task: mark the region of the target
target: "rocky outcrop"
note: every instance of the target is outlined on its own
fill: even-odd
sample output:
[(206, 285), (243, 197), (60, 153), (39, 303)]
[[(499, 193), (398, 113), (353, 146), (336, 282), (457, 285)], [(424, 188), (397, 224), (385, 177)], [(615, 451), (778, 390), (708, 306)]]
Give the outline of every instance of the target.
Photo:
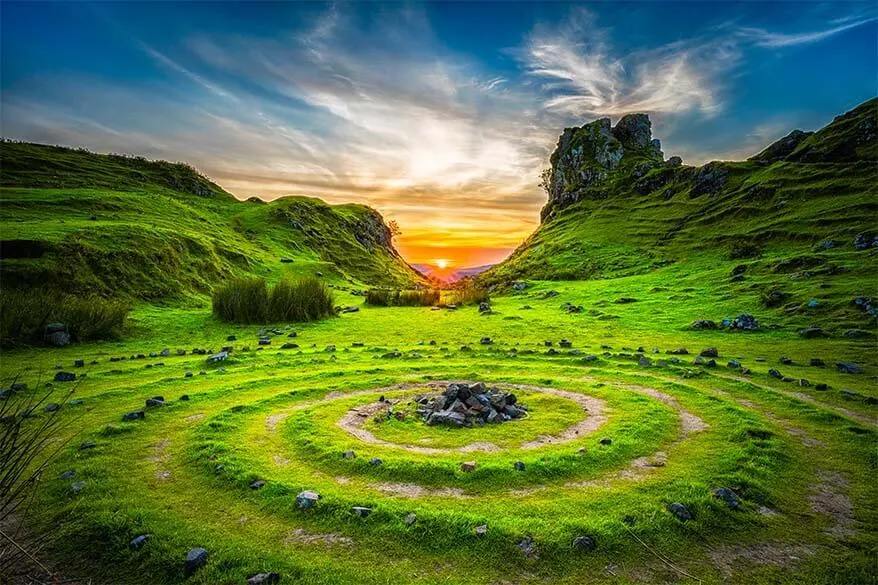
[(801, 142), (813, 134), (813, 132), (804, 132), (800, 130), (793, 130), (790, 134), (778, 140), (753, 157), (747, 160), (770, 163), (785, 159), (788, 156), (798, 147)]
[(588, 191), (604, 187), (612, 177), (621, 173), (631, 173), (636, 165), (644, 174), (650, 169), (649, 165), (663, 165), (663, 157), (660, 142), (651, 136), (651, 122), (646, 114), (630, 114), (621, 118), (614, 128), (609, 118), (603, 118), (579, 127), (565, 129), (550, 160), (551, 166), (544, 176), (544, 185), (549, 195), (549, 201), (543, 212), (544, 219), (552, 211), (565, 207), (582, 199)]

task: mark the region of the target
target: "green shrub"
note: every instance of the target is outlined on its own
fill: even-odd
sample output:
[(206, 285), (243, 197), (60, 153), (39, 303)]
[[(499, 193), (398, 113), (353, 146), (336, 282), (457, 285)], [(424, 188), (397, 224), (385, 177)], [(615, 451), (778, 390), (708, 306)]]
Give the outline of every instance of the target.
[(270, 291), (265, 280), (261, 278), (240, 278), (231, 280), (216, 288), (212, 296), (213, 314), (225, 321), (248, 324), (288, 321), (315, 321), (330, 315), (334, 312), (332, 294), (322, 281), (314, 277), (307, 277), (300, 280), (284, 280), (276, 284)]
[(268, 306), (269, 298), (267, 284), (264, 278), (235, 278), (215, 288), (212, 295), (212, 305), (213, 313), (224, 321), (249, 324), (254, 323), (265, 323), (268, 319)]
[(62, 323), (73, 341), (102, 340), (117, 340), (124, 330), (131, 307), (126, 301), (103, 299), (97, 296), (79, 297), (46, 291), (32, 290), (27, 292), (16, 290), (2, 290), (0, 294), (0, 345), (29, 344), (42, 343), (47, 324)]
[(334, 301), (331, 292), (320, 279), (313, 277), (307, 277), (296, 281), (286, 279), (276, 284), (271, 290), (269, 302), (269, 316), (272, 321), (311, 321), (318, 320), (334, 313)]
[(377, 306), (430, 306), (437, 305), (440, 301), (440, 291), (435, 289), (413, 290), (400, 291), (387, 289), (370, 289), (366, 291), (365, 300), (366, 304)]

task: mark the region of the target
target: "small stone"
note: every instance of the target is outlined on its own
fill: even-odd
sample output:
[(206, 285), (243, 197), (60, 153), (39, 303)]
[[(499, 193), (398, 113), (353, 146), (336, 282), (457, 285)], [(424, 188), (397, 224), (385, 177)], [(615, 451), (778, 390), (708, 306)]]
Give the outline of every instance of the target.
[(60, 371), (55, 374), (54, 379), (55, 382), (71, 382), (76, 380), (76, 374), (62, 371)]
[(611, 444), (613, 440), (607, 437), (603, 437), (605, 438), (600, 439), (599, 443), (606, 446)]
[(266, 485), (266, 481), (261, 479), (259, 480), (254, 481), (248, 486), (252, 490), (256, 490), (260, 489)]
[(413, 513), (409, 513), (404, 519), (404, 524), (405, 522), (406, 526), (411, 526), (416, 523), (417, 519), (417, 515)]
[(857, 374), (862, 373), (861, 368), (857, 365), (853, 363), (845, 362), (840, 362), (836, 364), (838, 371), (842, 373), (853, 374)]
[(189, 371), (186, 371), (184, 375), (185, 378), (189, 378), (193, 377), (193, 372)]
[(468, 461), (461, 464), (461, 471), (465, 473), (469, 473), (474, 471), (477, 467), (477, 461)]
[(525, 464), (521, 461), (516, 461), (514, 464), (514, 469), (517, 471), (524, 471), (525, 469)]
[(72, 470), (69, 470), (64, 472), (59, 475), (59, 479), (64, 480), (71, 479), (76, 476), (76, 471)]
[(588, 552), (596, 549), (596, 543), (594, 538), (590, 536), (578, 536), (573, 539), (572, 544), (572, 548), (576, 550), (581, 551)]
[(729, 368), (734, 369), (740, 369), (742, 366), (741, 362), (737, 360), (730, 360), (727, 365)]
[(689, 510), (682, 503), (675, 502), (668, 505), (668, 509), (676, 518), (682, 522), (685, 522), (692, 519), (692, 516)]
[(222, 351), (207, 358), (207, 361), (211, 363), (216, 363), (224, 361), (229, 357), (229, 353), (226, 351)]
[(147, 407), (160, 407), (165, 405), (164, 398), (160, 396), (158, 396), (151, 398), (147, 399), (145, 403)]
[(825, 391), (829, 389), (828, 385), (824, 383), (819, 383), (815, 385), (815, 389), (819, 391)]
[(184, 566), (184, 573), (187, 578), (196, 572), (200, 568), (206, 564), (208, 557), (208, 553), (205, 549), (198, 547), (189, 550), (186, 555)]
[(383, 460), (379, 458), (371, 458), (369, 464), (373, 466), (379, 466), (383, 464)]
[(76, 359), (74, 362), (74, 367), (84, 367), (85, 365), (85, 363), (83, 359)]
[(485, 345), (489, 345), (493, 344), (493, 340), (489, 337), (482, 337), (480, 340), (480, 344)]
[(534, 558), (538, 556), (538, 551), (535, 545), (532, 537), (528, 536), (521, 540), (518, 544), (519, 549), (521, 550), (525, 557)]
[(124, 414), (122, 418), (123, 421), (128, 421), (141, 420), (145, 418), (145, 412), (142, 410), (138, 410), (136, 411), (132, 411)]
[(295, 503), (298, 509), (304, 510), (313, 507), (317, 503), (321, 496), (316, 492), (307, 490), (302, 492), (301, 492), (296, 496)]
[(272, 572), (270, 573), (259, 573), (247, 578), (246, 585), (277, 585), (280, 581), (280, 574)]
[(774, 378), (782, 380), (785, 377), (776, 369), (773, 368), (768, 371), (769, 375)]
[(700, 352), (700, 356), (705, 357), (712, 358), (716, 358), (719, 354), (716, 348), (711, 347), (703, 350)]
[(96, 447), (96, 443), (92, 441), (86, 441), (82, 443), (81, 443), (79, 447), (80, 450), (84, 450), (91, 449), (95, 447)]
[(237, 340), (237, 339), (236, 335), (228, 335), (226, 339), (227, 342), (232, 342)]
[(473, 531), (476, 536), (482, 536), (486, 534), (488, 530), (488, 526), (485, 524), (477, 526), (476, 526)]
[(825, 362), (822, 359), (818, 358), (811, 358), (810, 361), (810, 365), (816, 367), (821, 367), (825, 366)]
[(49, 403), (44, 407), (44, 411), (50, 413), (58, 411), (61, 407), (59, 404), (55, 403)]
[(361, 518), (366, 518), (372, 513), (372, 509), (368, 507), (358, 506), (353, 506), (351, 509), (352, 513)]
[(729, 488), (725, 487), (721, 487), (713, 490), (713, 496), (718, 499), (724, 502), (729, 509), (737, 509), (740, 505), (740, 501), (736, 493)]
[(129, 545), (132, 550), (139, 550), (152, 538), (152, 534), (144, 534), (136, 537), (130, 541)]
[(84, 481), (81, 481), (73, 483), (70, 487), (71, 489), (74, 493), (78, 493), (85, 488), (86, 484)]
[(347, 450), (342, 453), (342, 458), (345, 459), (352, 459), (356, 457), (355, 451), (351, 450)]

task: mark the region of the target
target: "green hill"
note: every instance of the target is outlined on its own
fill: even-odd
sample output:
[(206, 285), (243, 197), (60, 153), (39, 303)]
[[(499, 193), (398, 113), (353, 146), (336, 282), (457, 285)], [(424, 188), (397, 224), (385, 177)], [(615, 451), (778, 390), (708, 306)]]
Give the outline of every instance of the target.
[(422, 279), (394, 250), (389, 230), (378, 212), (364, 205), (329, 205), (308, 197), (285, 197), (267, 204), (255, 198), (243, 203), (187, 165), (27, 143), (3, 142), (0, 146), (0, 217), (3, 288), (8, 289), (56, 289), (79, 295), (94, 293), (149, 301), (209, 292), (216, 283), (228, 277), (252, 274), (275, 280), (286, 274), (324, 274), (329, 282), (378, 285), (411, 286)]
[(614, 128), (608, 118), (565, 130), (543, 176), (548, 198), (539, 228), (506, 260), (480, 277), (486, 284), (504, 286), (515, 280), (589, 280), (651, 275), (655, 285), (672, 289), (679, 274), (699, 273), (703, 283), (710, 285), (717, 298), (757, 299), (779, 319), (802, 325), (816, 318), (805, 306), (812, 299), (820, 299), (821, 320), (839, 327), (875, 327), (874, 316), (865, 315), (853, 301), (859, 295), (874, 295), (878, 276), (874, 261), (878, 252), (878, 196), (878, 99), (872, 99), (814, 133), (796, 131), (744, 162), (711, 162), (701, 167), (685, 166), (677, 156), (664, 161), (659, 142), (651, 138), (650, 121), (644, 114), (624, 116)]

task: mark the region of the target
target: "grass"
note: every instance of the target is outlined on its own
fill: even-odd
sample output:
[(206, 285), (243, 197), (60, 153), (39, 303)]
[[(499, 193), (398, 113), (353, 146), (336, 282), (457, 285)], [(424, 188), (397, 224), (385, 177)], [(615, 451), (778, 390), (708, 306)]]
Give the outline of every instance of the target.
[[(871, 227), (874, 165), (851, 162), (839, 133), (858, 126), (847, 116), (835, 127), (805, 139), (795, 161), (724, 163), (730, 182), (721, 193), (692, 197), (688, 178), (673, 179), (671, 197), (639, 192), (619, 176), (616, 193), (557, 209), (509, 261), (455, 290), (442, 291), (438, 306), (399, 306), (397, 292), (416, 286), (383, 239), (376, 217), (358, 206), (332, 207), (301, 197), (264, 205), (172, 190), (152, 173), (189, 171), (83, 154), (87, 174), (15, 168), (2, 194), (4, 284), (69, 283), (72, 291), (109, 292), (134, 299), (127, 335), (114, 341), (87, 341), (68, 348), (14, 347), (1, 354), (0, 386), (23, 380), (31, 386), (3, 403), (13, 409), (48, 390), (40, 374), (56, 366), (78, 377), (71, 400), (53, 415), (40, 410), (19, 422), (28, 429), (54, 419), (64, 423), (59, 456), (48, 464), (25, 523), (34, 533), (54, 536), (48, 552), (64, 574), (97, 584), (235, 584), (258, 572), (277, 571), (284, 582), (318, 584), (656, 583), (861, 584), (878, 582), (874, 561), (878, 545), (876, 317), (864, 310), (861, 297), (875, 297), (874, 250), (855, 250), (853, 236)], [(427, 427), (411, 413), (410, 397), (445, 379), (513, 384), (531, 412), (524, 420), (466, 429)], [(284, 278), (309, 276), (332, 291), (335, 303), (358, 308), (332, 319), (298, 322), (289, 309), (308, 296)], [(755, 331), (692, 328), (695, 319), (721, 320), (753, 314), (762, 326)], [(211, 313), (210, 290), (229, 278), (250, 278), (220, 291), (222, 311), (264, 324), (229, 323)], [(358, 416), (358, 410), (385, 397), (409, 415), (403, 420)], [(196, 545), (209, 551), (208, 563), (187, 579), (182, 559)], [(130, 175), (121, 191), (91, 181), (120, 167)], [(322, 495), (313, 509), (299, 510), (294, 499), (304, 489)], [(732, 510), (713, 494), (721, 486), (735, 491), (741, 506)], [(684, 504), (693, 518), (683, 523), (668, 511), (671, 503)], [(231, 345), (227, 360), (213, 364), (203, 353)], [(594, 538), (592, 552), (572, 548), (577, 536)], [(708, 347), (718, 352), (714, 367), (695, 357)], [(826, 335), (807, 339), (799, 330), (817, 324)], [(235, 309), (231, 299), (244, 289), (252, 300)], [(814, 152), (832, 153), (833, 161), (807, 162)], [(48, 154), (19, 145), (14, 157)], [(862, 373), (844, 373), (836, 363), (855, 363)], [(145, 418), (123, 422), (123, 414), (143, 409)], [(151, 535), (145, 547), (131, 548), (133, 537)], [(869, 164), (874, 148), (865, 145), (859, 154)], [(52, 390), (63, 392), (73, 383), (52, 381)], [(164, 406), (144, 406), (154, 396), (164, 396)], [(491, 288), (491, 311), (478, 310)], [(49, 151), (60, 160), (80, 154)], [(258, 345), (268, 328), (272, 344)], [(528, 537), (539, 554), (526, 553)]]
[(247, 324), (286, 321), (299, 322), (316, 321), (334, 314), (333, 295), (324, 283), (316, 277), (306, 277), (298, 280), (284, 279), (269, 288), (265, 278), (242, 278), (234, 279), (217, 287), (212, 294), (212, 307), (214, 315), (226, 322)]
[(63, 324), (72, 341), (114, 340), (120, 338), (126, 327), (128, 315), (131, 309), (130, 304), (120, 300), (107, 300), (94, 295), (81, 297), (42, 290), (30, 291), (0, 290), (0, 346), (47, 343), (45, 336), (47, 326), (51, 324)]
[[(635, 582), (643, 570), (663, 580), (680, 577), (634, 541), (621, 519), (632, 515), (636, 537), (706, 583), (722, 583), (728, 569), (737, 581), (869, 583), (876, 536), (875, 490), (869, 479), (874, 462), (874, 406), (844, 398), (841, 387), (878, 399), (872, 381), (878, 366), (866, 350), (874, 341), (799, 338), (795, 324), (766, 316), (758, 298), (699, 295), (727, 279), (727, 268), (706, 257), (701, 272), (675, 264), (653, 274), (585, 283), (528, 281), (526, 290), (492, 299), (493, 315), (481, 316), (476, 307), (437, 311), (419, 307), (364, 308), (336, 319), (295, 325), (300, 349), (256, 348), (257, 326), (222, 324), (204, 308), (158, 308), (139, 304), (132, 317), (138, 336), (110, 344), (95, 343), (57, 350), (21, 349), (6, 353), (0, 369), (6, 380), (19, 370), (32, 377), (42, 362), (70, 365), (75, 357), (97, 362), (75, 392), (84, 404), (65, 408), (60, 416), (75, 417), (75, 437), (47, 473), (32, 525), (47, 526), (63, 516), (66, 530), (54, 549), (71, 571), (105, 582), (182, 583), (182, 557), (191, 546), (205, 546), (212, 558), (188, 583), (235, 583), (262, 569), (310, 583), (454, 582), (483, 583), (512, 578), (522, 582), (576, 583), (614, 563), (620, 583)], [(379, 439), (398, 444), (456, 448), (472, 442), (495, 442), (500, 452), (421, 454), (361, 442), (334, 424), (350, 409), (394, 394), (377, 389), (400, 383), (415, 384), (401, 398), (436, 379), (469, 379), (557, 388), (606, 400), (608, 420), (599, 430), (567, 443), (524, 452), (515, 446), (537, 435), (550, 435), (587, 415), (577, 405), (548, 394), (522, 394), (534, 406), (530, 419), (460, 432), (418, 425), (416, 420), (366, 425)], [(828, 473), (843, 476), (846, 486), (834, 489), (851, 501), (853, 532), (840, 539), (829, 531), (837, 520), (812, 508), (810, 496)], [(780, 325), (753, 333), (690, 330), (687, 324), (701, 314), (732, 314), (748, 310)], [(715, 555), (764, 545), (803, 546), (816, 553), (781, 566), (737, 560), (730, 570)], [(111, 362), (108, 358), (178, 347), (220, 347), (231, 333), (239, 338), (228, 361), (211, 366), (198, 354)], [(710, 346), (720, 349), (718, 369), (692, 365), (692, 354), (679, 365), (640, 367), (633, 356), (641, 344), (653, 360), (670, 357), (663, 351), (685, 345), (693, 353)], [(668, 462), (633, 481), (624, 475), (634, 459), (664, 452)], [(710, 494), (719, 485), (732, 486), (745, 502), (743, 511), (727, 511)], [(148, 410), (144, 421), (122, 422), (120, 417), (154, 395), (164, 395), (168, 405)], [(315, 489), (323, 496), (317, 508), (303, 514), (292, 503), (301, 489)], [(615, 321), (559, 309), (564, 301), (615, 312)], [(569, 543), (578, 534), (594, 535), (600, 547), (591, 554), (574, 554)], [(680, 434), (681, 408), (710, 426), (686, 438)], [(684, 502), (696, 518), (681, 525), (664, 508), (672, 501)], [(87, 485), (77, 496), (57, 474), (72, 468)], [(524, 558), (516, 544), (530, 534), (541, 552), (538, 561)], [(755, 372), (743, 383), (724, 363), (738, 358)], [(813, 386), (803, 387), (767, 376), (774, 366), (793, 378), (809, 378)], [(865, 369), (862, 375), (841, 374), (831, 364), (854, 360)], [(626, 386), (653, 388), (675, 399), (675, 407)], [(127, 541), (144, 532), (154, 535), (147, 548), (131, 552)], [(349, 513), (352, 506), (372, 506), (372, 515), (362, 520)], [(461, 473), (459, 465), (469, 459), (479, 463), (475, 473)], [(486, 537), (474, 538), (472, 528), (487, 522)], [(810, 357), (822, 357), (829, 367), (809, 367)], [(339, 302), (354, 303), (358, 297), (341, 290)], [(623, 294), (639, 301), (620, 305), (611, 302)], [(759, 505), (780, 512), (776, 517), (759, 515)], [(80, 452), (77, 445), (93, 439), (98, 447)], [(821, 442), (818, 447), (802, 444), (802, 433)], [(411, 512), (419, 518), (412, 528), (401, 521)], [(260, 491), (247, 487), (258, 478), (268, 482)], [(573, 348), (558, 348), (562, 336), (572, 340)], [(447, 564), (468, 566), (466, 573), (449, 569)], [(357, 454), (351, 461), (340, 457), (349, 448)], [(793, 358), (793, 365), (779, 365), (781, 355)], [(485, 335), (495, 340), (491, 346), (477, 343)], [(828, 392), (814, 389), (817, 382), (830, 384)], [(414, 484), (418, 498), (402, 494)], [(376, 555), (395, 561), (375, 565)], [(87, 545), (97, 539), (106, 544), (98, 549)], [(511, 465), (523, 460), (524, 473)]]
[(439, 304), (441, 296), (440, 291), (434, 289), (412, 290), (394, 290), (386, 289), (372, 288), (367, 290), (364, 297), (366, 304), (374, 306), (401, 306), (405, 307), (422, 306), (433, 306)]

